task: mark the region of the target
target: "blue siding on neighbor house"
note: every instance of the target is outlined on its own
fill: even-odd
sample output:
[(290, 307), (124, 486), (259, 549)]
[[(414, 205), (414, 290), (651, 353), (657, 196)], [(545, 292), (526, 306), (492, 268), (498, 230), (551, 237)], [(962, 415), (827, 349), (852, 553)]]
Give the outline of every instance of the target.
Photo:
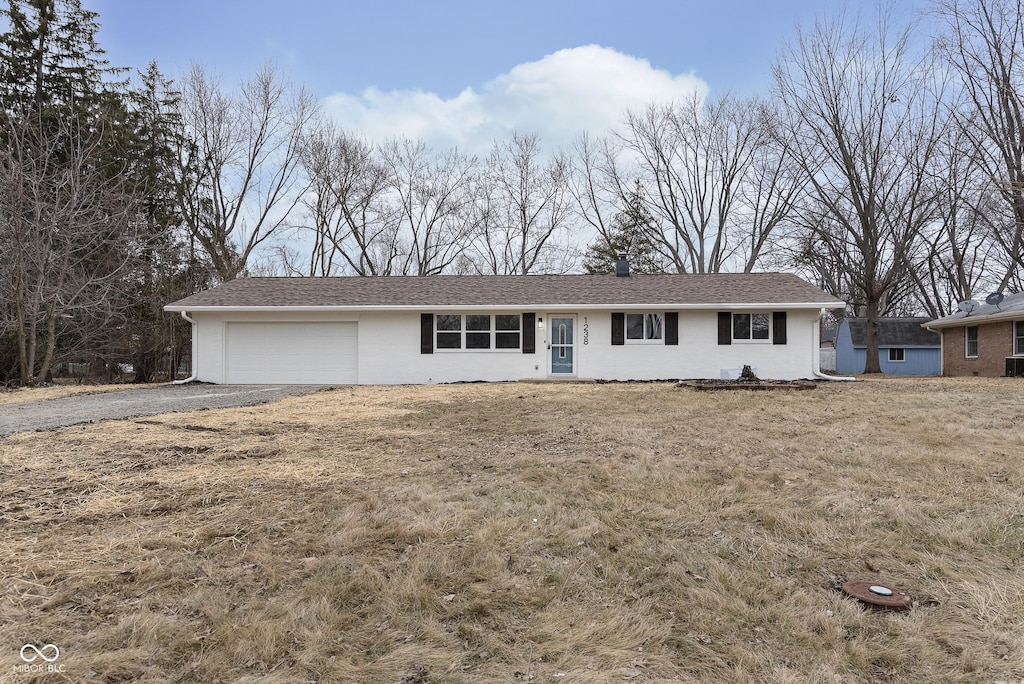
[(857, 350), (853, 345), (851, 334), (847, 323), (844, 319), (838, 326), (835, 338), (835, 369), (837, 373), (843, 374), (860, 373), (864, 370), (866, 355), (863, 349), (857, 355)]
[[(939, 346), (921, 347), (898, 345), (880, 345), (879, 350), (880, 368), (884, 374), (895, 375), (911, 375), (922, 376), (939, 375), (941, 366), (941, 350)], [(845, 320), (840, 322), (836, 337), (836, 372), (840, 374), (856, 374), (863, 373), (866, 361), (866, 348), (862, 346), (854, 346), (848, 324)], [(889, 347), (904, 348), (904, 360), (900, 362), (889, 362)]]
[[(888, 348), (880, 348), (879, 353), (881, 371), (888, 375), (914, 375), (918, 376), (939, 375), (939, 370), (941, 358), (940, 350), (932, 348), (912, 348), (904, 347), (904, 362), (890, 362)], [(863, 373), (866, 361), (866, 348), (852, 348), (849, 354), (841, 357), (837, 349), (836, 372), (840, 374), (856, 374)]]

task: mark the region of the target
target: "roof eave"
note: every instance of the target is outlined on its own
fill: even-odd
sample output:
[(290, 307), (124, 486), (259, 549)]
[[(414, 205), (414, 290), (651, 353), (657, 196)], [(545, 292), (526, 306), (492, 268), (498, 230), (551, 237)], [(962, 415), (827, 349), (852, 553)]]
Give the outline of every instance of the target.
[(954, 327), (960, 327), (982, 323), (1009, 321), (1018, 320), (1024, 318), (1024, 310), (1016, 310), (1012, 311), (1004, 311), (992, 314), (987, 314), (975, 316), (969, 316), (948, 320), (939, 319), (922, 325), (925, 329), (932, 330)]
[(420, 312), (428, 309), (434, 311), (457, 311), (484, 308), (495, 311), (522, 311), (526, 309), (534, 309), (548, 311), (573, 311), (622, 309), (643, 310), (735, 310), (755, 311), (836, 309), (846, 307), (844, 302), (811, 302), (749, 303), (724, 302), (720, 303), (683, 304), (679, 303), (631, 304), (616, 303), (594, 304), (482, 304), (437, 305), (433, 304), (397, 305), (279, 305), (243, 306), (170, 304), (163, 307), (166, 312), (357, 312)]

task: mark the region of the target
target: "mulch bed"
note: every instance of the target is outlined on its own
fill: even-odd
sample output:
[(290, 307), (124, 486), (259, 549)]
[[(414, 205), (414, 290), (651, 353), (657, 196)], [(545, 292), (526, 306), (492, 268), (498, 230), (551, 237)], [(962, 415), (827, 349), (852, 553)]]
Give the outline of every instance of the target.
[(677, 383), (676, 387), (685, 387), (704, 391), (727, 390), (813, 390), (817, 388), (817, 382), (802, 380), (788, 381), (780, 380), (730, 380), (699, 379), (695, 380), (687, 380)]

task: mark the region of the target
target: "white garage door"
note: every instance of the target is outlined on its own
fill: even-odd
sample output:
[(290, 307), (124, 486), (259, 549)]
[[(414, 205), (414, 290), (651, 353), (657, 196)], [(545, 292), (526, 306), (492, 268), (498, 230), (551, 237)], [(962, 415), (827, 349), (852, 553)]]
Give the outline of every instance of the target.
[(226, 381), (230, 384), (353, 384), (357, 382), (357, 326), (356, 322), (252, 323), (227, 323), (226, 338)]

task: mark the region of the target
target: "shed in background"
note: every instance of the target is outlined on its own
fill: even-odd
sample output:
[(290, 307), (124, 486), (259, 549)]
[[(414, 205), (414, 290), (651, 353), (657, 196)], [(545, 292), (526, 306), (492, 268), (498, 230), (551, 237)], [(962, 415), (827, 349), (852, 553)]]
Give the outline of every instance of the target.
[[(941, 372), (941, 336), (922, 327), (926, 323), (932, 319), (925, 317), (891, 317), (879, 319), (879, 363), (883, 373), (893, 375), (936, 376)], [(866, 363), (866, 319), (849, 317), (841, 320), (836, 333), (836, 372), (843, 374), (863, 374)]]

